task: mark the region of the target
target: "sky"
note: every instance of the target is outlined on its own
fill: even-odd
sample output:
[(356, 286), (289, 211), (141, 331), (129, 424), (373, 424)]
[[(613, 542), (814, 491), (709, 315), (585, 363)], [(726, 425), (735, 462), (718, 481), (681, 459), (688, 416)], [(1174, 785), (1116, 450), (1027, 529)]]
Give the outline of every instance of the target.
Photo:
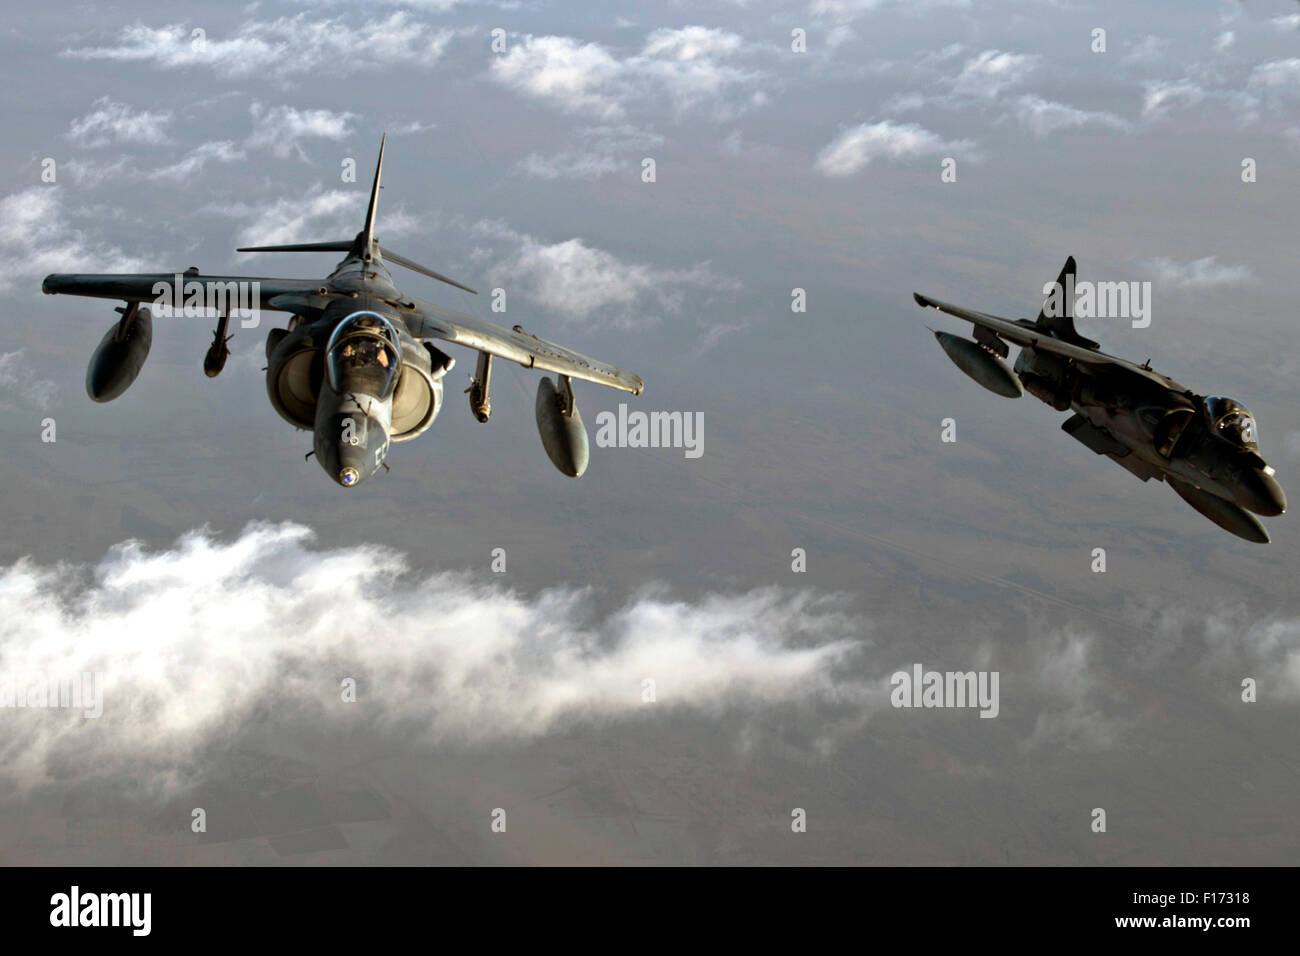
[[(1300, 541), (1290, 515), (1266, 520), (1272, 544), (1253, 546), (1210, 525), (1160, 482), (1144, 483), (1060, 432), (1060, 412), (985, 392), (949, 364), (926, 327), (962, 333), (964, 323), (914, 306), (914, 290), (1007, 317), (1032, 316), (1069, 254), (1082, 280), (1151, 282), (1151, 321), (1080, 320), (1080, 332), (1193, 388), (1242, 400), (1259, 418), (1261, 451), (1287, 489), (1300, 453), (1292, 253), (1300, 183), (1300, 3), (815, 0), (788, 3), (300, 2), (245, 4), (44, 4), (0, 33), (6, 136), (0, 146), (0, 415), (2, 680), (100, 674), (103, 713), (0, 707), (0, 861), (12, 864), (1282, 864), (1296, 861), (1300, 662)], [(381, 134), (388, 136), (376, 234), (385, 245), (481, 291), (477, 297), (395, 269), (409, 294), (538, 334), (642, 376), (642, 396), (575, 384), (586, 426), (621, 407), (702, 417), (702, 449), (593, 447), (589, 471), (575, 482), (547, 461), (532, 418), (538, 373), (498, 363), (489, 423), (474, 422), (463, 394), (475, 354), (455, 347), (442, 413), (426, 434), (389, 452), (391, 472), (342, 490), (304, 458), (312, 443), (276, 415), (265, 397), (266, 329), (235, 328), (228, 367), (214, 380), (200, 374), (210, 319), (156, 319), (150, 360), (125, 396), (102, 406), (85, 397), (85, 363), (115, 316), (110, 302), (40, 294), (48, 272), (184, 271), (318, 278), (333, 256), (235, 253), (236, 246), (348, 238), (359, 229)], [(999, 675), (998, 711), (895, 707), (893, 674), (925, 670)]]

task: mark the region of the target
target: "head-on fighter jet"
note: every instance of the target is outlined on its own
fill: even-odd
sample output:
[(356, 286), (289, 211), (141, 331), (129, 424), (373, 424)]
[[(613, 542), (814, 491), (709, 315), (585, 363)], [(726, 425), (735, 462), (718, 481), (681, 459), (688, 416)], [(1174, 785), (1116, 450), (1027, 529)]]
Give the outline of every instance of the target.
[[(1005, 397), (1019, 397), (1026, 391), (1058, 410), (1075, 412), (1061, 425), (1064, 431), (1098, 454), (1104, 454), (1143, 480), (1164, 480), (1192, 507), (1227, 531), (1252, 542), (1268, 543), (1269, 535), (1253, 514), (1276, 517), (1286, 510), (1286, 495), (1259, 452), (1256, 421), (1243, 404), (1228, 398), (1200, 396), (1144, 364), (1140, 365), (1100, 352), (1099, 345), (1075, 331), (1071, 296), (1050, 296), (1037, 320), (1009, 320), (953, 305), (914, 292), (916, 303), (974, 323), (973, 341), (940, 330), (934, 333), (942, 348), (962, 371), (986, 388)], [(1056, 290), (1074, 289), (1075, 261), (1070, 257), (1057, 280)], [(1022, 348), (1012, 370), (1002, 360), (1009, 356), (1009, 342)]]
[[(181, 274), (94, 275), (52, 274), (43, 279), (43, 292), (123, 300), (120, 319), (111, 327), (90, 360), (85, 387), (93, 401), (106, 402), (120, 396), (139, 374), (152, 342), (151, 303), (173, 284), (223, 290), (256, 282), (258, 309), (290, 313), (287, 328), (271, 328), (266, 339), (268, 396), (275, 410), (293, 426), (314, 432), (313, 451), (322, 468), (340, 486), (355, 487), (385, 464), (390, 443), (411, 440), (429, 429), (442, 404), (443, 378), (455, 363), (436, 343), (448, 342), (478, 350), (477, 365), (468, 390), (472, 414), (482, 423), (490, 418), (490, 369), (494, 356), (558, 374), (540, 381), (534, 410), (544, 448), (554, 465), (567, 476), (580, 477), (588, 463), (589, 445), (570, 381), (575, 377), (640, 395), (644, 385), (639, 377), (534, 336), (517, 325), (511, 330), (413, 298), (396, 289), (388, 262), (473, 293), (472, 289), (379, 245), (374, 234), (384, 148), (383, 140), (363, 229), (352, 240), (243, 248), (240, 252), (344, 252), (345, 256), (325, 280), (313, 280), (200, 275), (194, 267)], [(228, 309), (221, 315), (203, 366), (209, 378), (219, 374), (227, 358)]]

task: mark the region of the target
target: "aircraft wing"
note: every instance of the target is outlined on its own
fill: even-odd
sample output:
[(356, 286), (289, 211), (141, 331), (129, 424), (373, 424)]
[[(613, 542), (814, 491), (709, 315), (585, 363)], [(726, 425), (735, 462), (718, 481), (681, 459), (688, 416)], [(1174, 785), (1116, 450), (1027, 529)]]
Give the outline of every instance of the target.
[(1182, 388), (1168, 378), (1153, 370), (1115, 356), (1060, 340), (1041, 330), (1026, 326), (1013, 321), (940, 301), (914, 292), (914, 298), (919, 306), (933, 308), (953, 316), (969, 321), (994, 333), (1000, 337), (1017, 345), (1060, 355), (1086, 366), (1109, 366), (1121, 368), (1166, 387)]
[(518, 326), (509, 330), (490, 322), (415, 299), (416, 315), (408, 320), (409, 331), (417, 338), (443, 340), (491, 354), (529, 367), (555, 372), (640, 395), (644, 386), (641, 378), (605, 362), (590, 358), (524, 331)]
[(162, 283), (174, 289), (178, 274), (182, 283), (193, 281), (204, 283), (245, 283), (257, 285), (260, 309), (278, 309), (272, 300), (281, 295), (294, 294), (301, 295), (314, 293), (322, 286), (319, 280), (274, 278), (266, 278), (251, 276), (220, 276), (179, 273), (151, 274), (49, 274), (42, 282), (42, 291), (47, 294), (65, 294), (146, 303), (152, 302), (160, 296), (154, 290), (157, 284)]

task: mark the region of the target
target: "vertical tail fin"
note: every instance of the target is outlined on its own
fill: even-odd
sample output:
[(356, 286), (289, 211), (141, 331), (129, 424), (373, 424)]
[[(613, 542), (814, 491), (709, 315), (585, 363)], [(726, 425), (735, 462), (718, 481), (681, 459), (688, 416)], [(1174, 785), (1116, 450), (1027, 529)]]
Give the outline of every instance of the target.
[(241, 247), (236, 251), (247, 252), (291, 251), (297, 252), (316, 251), (345, 251), (352, 257), (359, 257), (369, 263), (376, 254), (389, 261), (472, 294), (477, 294), (474, 289), (392, 251), (382, 248), (373, 237), (386, 138), (386, 133), (381, 138), (379, 154), (364, 227), (353, 240), (286, 244), (265, 246)]
[(386, 136), (386, 132), (381, 138), (381, 142), (373, 186), (371, 191), (366, 219), (361, 236), (362, 241), (361, 245), (363, 257), (369, 261), (374, 245), (374, 228), (378, 197), (381, 186), (381, 176)]
[(1049, 294), (1043, 305), (1036, 322), (1038, 327), (1051, 333), (1054, 337), (1073, 344), (1092, 349), (1100, 348), (1098, 343), (1084, 337), (1077, 332), (1074, 325), (1074, 300), (1076, 276), (1076, 262), (1072, 255), (1066, 261), (1056, 281), (1055, 287)]

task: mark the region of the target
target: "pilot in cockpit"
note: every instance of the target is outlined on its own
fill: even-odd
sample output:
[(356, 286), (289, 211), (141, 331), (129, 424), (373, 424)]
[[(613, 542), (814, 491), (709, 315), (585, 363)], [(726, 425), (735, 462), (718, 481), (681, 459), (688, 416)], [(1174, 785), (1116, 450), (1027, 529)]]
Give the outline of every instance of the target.
[(1212, 396), (1205, 399), (1204, 406), (1209, 423), (1213, 432), (1236, 446), (1251, 450), (1257, 450), (1258, 440), (1257, 426), (1254, 417), (1246, 407), (1233, 399), (1217, 396)]
[(327, 369), (331, 387), (337, 392), (365, 393), (384, 400), (391, 395), (395, 386), (400, 368), (400, 356), (396, 334), (390, 323), (378, 315), (363, 312), (355, 314), (336, 326), (327, 348)]

